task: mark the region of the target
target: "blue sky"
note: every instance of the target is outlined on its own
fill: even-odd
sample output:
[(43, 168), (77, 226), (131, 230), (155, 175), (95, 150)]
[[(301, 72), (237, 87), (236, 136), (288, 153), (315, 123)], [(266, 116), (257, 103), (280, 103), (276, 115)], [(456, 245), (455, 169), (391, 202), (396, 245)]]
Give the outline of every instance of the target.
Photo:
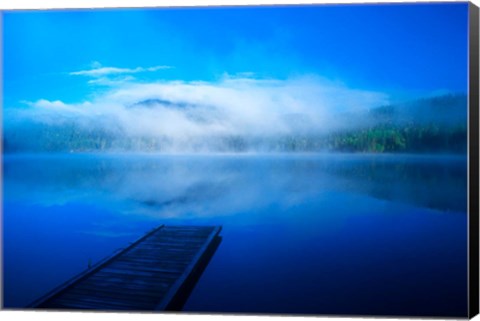
[(138, 81), (148, 82), (181, 80), (214, 82), (226, 75), (259, 79), (287, 79), (311, 75), (342, 83), (350, 88), (380, 92), (394, 98), (428, 95), (437, 92), (467, 92), (467, 21), (468, 5), (464, 3), (450, 4), (348, 5), (332, 5), (297, 7), (209, 8), (111, 10), (8, 12), (4, 13), (4, 107), (21, 107), (22, 103), (42, 100), (75, 103), (89, 100), (105, 90), (105, 86), (95, 86), (92, 75), (77, 73), (102, 68), (122, 68), (104, 70), (107, 76), (129, 77)]

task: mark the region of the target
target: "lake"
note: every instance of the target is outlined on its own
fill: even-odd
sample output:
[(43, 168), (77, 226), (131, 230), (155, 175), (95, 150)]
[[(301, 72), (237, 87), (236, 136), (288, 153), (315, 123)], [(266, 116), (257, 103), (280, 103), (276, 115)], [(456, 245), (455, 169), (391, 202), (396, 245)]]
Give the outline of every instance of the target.
[(338, 154), (239, 154), (197, 155), (59, 154), (55, 155), (3, 155), (4, 308), (23, 307), (56, 286), (159, 225), (222, 225), (223, 240), (185, 305), (184, 311), (207, 312), (361, 315), (467, 316), (467, 158), (460, 156)]

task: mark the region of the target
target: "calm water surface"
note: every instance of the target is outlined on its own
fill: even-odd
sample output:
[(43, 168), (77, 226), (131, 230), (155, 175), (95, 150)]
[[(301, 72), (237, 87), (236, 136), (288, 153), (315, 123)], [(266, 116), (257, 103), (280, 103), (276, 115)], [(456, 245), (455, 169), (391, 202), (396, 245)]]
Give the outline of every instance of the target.
[(4, 292), (5, 307), (23, 307), (52, 288), (132, 241), (159, 224), (223, 225), (222, 242), (184, 307), (186, 311), (257, 313), (428, 315), (465, 316), (467, 307), (467, 158), (454, 156), (333, 155), (212, 155), (208, 156), (168, 155), (6, 155), (3, 160)]

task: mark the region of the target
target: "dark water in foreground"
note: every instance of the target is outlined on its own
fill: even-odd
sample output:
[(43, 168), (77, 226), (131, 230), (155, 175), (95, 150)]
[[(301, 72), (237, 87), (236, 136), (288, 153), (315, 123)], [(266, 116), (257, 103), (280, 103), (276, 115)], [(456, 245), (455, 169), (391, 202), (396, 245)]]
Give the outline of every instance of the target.
[(467, 181), (466, 158), (441, 156), (345, 155), (216, 155), (212, 156), (92, 155), (20, 156), (7, 155), (3, 159), (4, 177), (3, 225), (4, 229), (4, 303), (6, 308), (23, 306), (97, 261), (160, 224), (223, 225), (223, 240), (185, 306), (186, 311), (253, 313), (354, 314), (465, 316), (467, 307)]

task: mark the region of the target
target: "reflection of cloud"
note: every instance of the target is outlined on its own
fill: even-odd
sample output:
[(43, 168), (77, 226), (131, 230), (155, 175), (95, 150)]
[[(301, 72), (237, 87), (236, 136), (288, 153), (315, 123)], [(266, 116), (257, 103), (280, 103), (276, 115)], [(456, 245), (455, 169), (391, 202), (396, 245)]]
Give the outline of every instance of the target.
[[(309, 174), (302, 170), (287, 171), (281, 168), (272, 168), (265, 173), (262, 181), (258, 181), (258, 174), (254, 158), (243, 159), (208, 157), (191, 158), (175, 157), (159, 157), (109, 158), (85, 156), (81, 157), (71, 156), (66, 158), (62, 157), (47, 157), (43, 159), (14, 159), (7, 161), (5, 174), (7, 198), (47, 206), (54, 204), (82, 203), (105, 206), (110, 211), (133, 215), (142, 215), (158, 217), (182, 217), (190, 215), (205, 217), (233, 215), (237, 213), (250, 211), (280, 202), (284, 206), (290, 206), (300, 202), (316, 191), (323, 182), (302, 182)], [(290, 190), (288, 198), (280, 197)], [(292, 185), (301, 188), (292, 190)], [(100, 227), (102, 231), (111, 229)]]
[[(320, 199), (326, 193), (337, 191), (362, 194), (377, 198), (403, 202), (436, 209), (464, 212), (466, 205), (466, 164), (463, 159), (439, 157), (426, 161), (424, 157), (378, 156), (311, 155), (283, 156), (219, 156), (121, 156), (64, 155), (53, 157), (7, 157), (4, 163), (4, 183), (5, 199), (47, 206), (72, 203), (89, 204), (127, 215), (141, 215), (159, 218), (219, 217), (237, 215), (253, 215), (266, 209), (286, 209)], [(98, 231), (115, 230), (109, 226), (98, 226)], [(385, 186), (385, 178), (396, 183)]]

